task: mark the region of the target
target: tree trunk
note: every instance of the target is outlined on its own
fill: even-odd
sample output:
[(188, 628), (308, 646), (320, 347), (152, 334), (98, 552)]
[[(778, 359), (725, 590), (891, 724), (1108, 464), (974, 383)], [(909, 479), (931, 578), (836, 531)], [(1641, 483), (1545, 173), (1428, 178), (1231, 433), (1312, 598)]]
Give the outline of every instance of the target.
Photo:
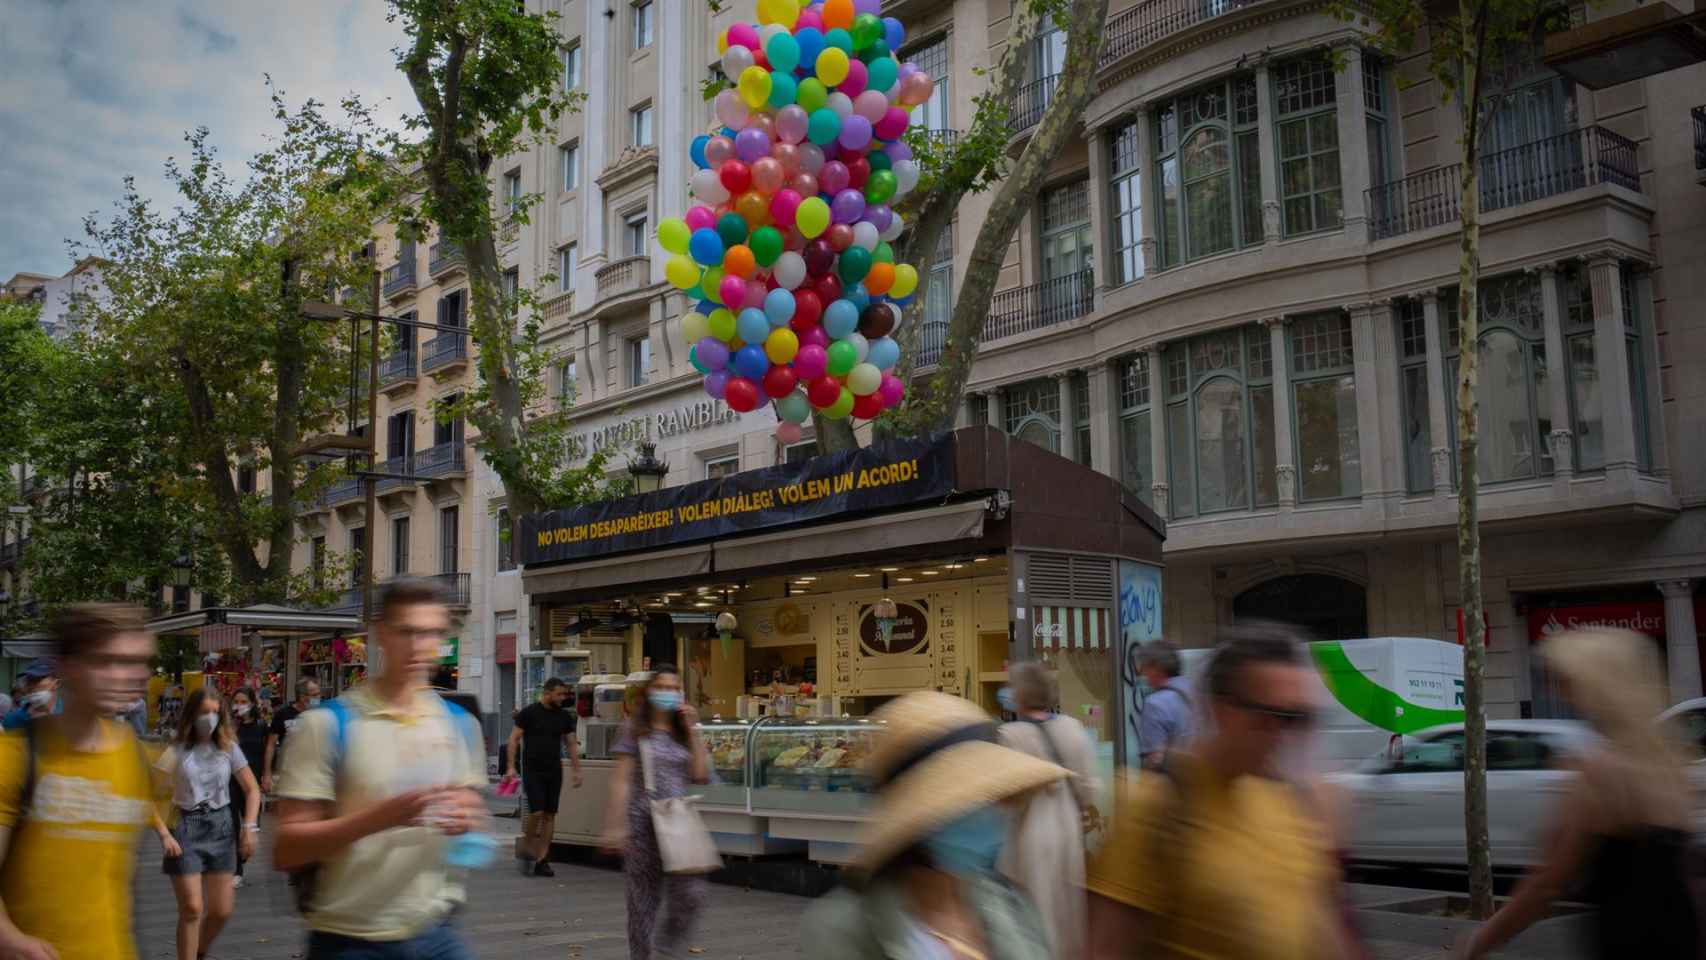
[[(1474, 57), (1465, 57), (1460, 107), (1464, 115), (1463, 165), (1460, 179), (1459, 356), (1457, 395), (1459, 482), (1457, 532), (1459, 585), (1464, 632), (1464, 773), (1465, 821), (1470, 912), (1473, 919), (1486, 919), (1494, 912), (1487, 811), (1486, 774), (1486, 721), (1484, 709), (1485, 639), (1478, 516), (1478, 297), (1480, 218), (1479, 172), (1478, 64)], [(1463, 22), (1466, 32), (1475, 21), (1469, 1), (1465, 0)], [(1478, 50), (1474, 36), (1465, 36), (1465, 49)]]

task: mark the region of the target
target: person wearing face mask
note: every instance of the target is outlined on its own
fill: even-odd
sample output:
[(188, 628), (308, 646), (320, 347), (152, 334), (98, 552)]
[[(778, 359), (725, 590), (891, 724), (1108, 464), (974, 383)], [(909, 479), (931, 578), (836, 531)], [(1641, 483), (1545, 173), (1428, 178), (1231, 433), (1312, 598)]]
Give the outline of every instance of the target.
[[(650, 800), (686, 796), (690, 785), (709, 781), (709, 757), (697, 727), (698, 718), (694, 708), (683, 701), (681, 678), (673, 664), (656, 665), (638, 707), (613, 752), (619, 758), (607, 811), (604, 849), (624, 855), (628, 943), (630, 960), (650, 960), (654, 952), (653, 931), (658, 933), (655, 949), (660, 956), (685, 956), (687, 940), (706, 900), (706, 878), (697, 875), (665, 874), (652, 818)], [(660, 926), (659, 915), (667, 901), (669, 911)], [(650, 793), (645, 785), (649, 773)]]
[(20, 728), (34, 718), (52, 713), (56, 703), (58, 683), (53, 662), (45, 657), (29, 663), (19, 677), (23, 685), (21, 695), (15, 701), (13, 708), (0, 719), (0, 728), (8, 730)]
[[(231, 696), (232, 723), (237, 744), (245, 758), (263, 756), (267, 727), (260, 719), (255, 692), (249, 687), (237, 689)], [(244, 885), (244, 868), (248, 855), (239, 856), (234, 882), (234, 886), (240, 888)], [(242, 810), (233, 802), (229, 807), (235, 831), (242, 828)], [(234, 776), (230, 785), (230, 796), (235, 797), (248, 795), (239, 778)]]
[[(259, 786), (239, 745), (229, 711), (217, 690), (203, 687), (188, 695), (174, 740), (155, 765), (161, 779), (170, 781), (177, 823), (169, 829), (156, 817), (155, 826), (166, 854), (161, 868), (171, 878), (178, 906), (177, 960), (196, 960), (204, 956), (234, 911), (234, 876), (239, 860), (253, 853), (260, 806)], [(234, 796), (229, 785), (234, 781), (242, 787), (245, 815), (235, 824), (228, 809)]]
[(275, 713), (265, 742), (263, 763), (260, 782), (265, 792), (272, 793), (274, 773), (281, 768), (281, 757), (287, 736), (298, 724), (303, 714), (320, 704), (320, 685), (314, 679), (303, 679), (298, 682), (296, 689), (296, 699)]
[(861, 837), (853, 882), (823, 898), (807, 916), (804, 956), (834, 960), (1047, 960), (1055, 955), (1044, 920), (1030, 899), (996, 870), (1015, 820), (1040, 792), (1070, 776), (1068, 769), (1002, 745), (994, 722), (973, 703), (944, 693), (917, 691), (894, 700), (872, 715), (887, 725), (864, 769), (878, 784), (876, 805)]

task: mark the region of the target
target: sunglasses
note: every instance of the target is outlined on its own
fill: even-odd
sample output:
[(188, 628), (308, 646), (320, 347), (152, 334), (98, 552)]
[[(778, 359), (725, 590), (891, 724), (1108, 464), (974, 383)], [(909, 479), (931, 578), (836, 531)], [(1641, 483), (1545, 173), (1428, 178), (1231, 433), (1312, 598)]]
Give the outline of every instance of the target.
[(1308, 709), (1295, 709), (1265, 704), (1235, 696), (1227, 698), (1238, 708), (1258, 715), (1287, 730), (1300, 730), (1310, 728), (1315, 722), (1315, 712)]

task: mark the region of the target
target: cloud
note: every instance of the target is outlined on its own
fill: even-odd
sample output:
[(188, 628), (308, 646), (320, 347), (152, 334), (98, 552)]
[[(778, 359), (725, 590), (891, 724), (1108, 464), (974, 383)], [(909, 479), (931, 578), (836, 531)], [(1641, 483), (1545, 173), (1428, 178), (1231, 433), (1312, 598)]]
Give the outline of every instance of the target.
[(122, 193), (124, 176), (134, 175), (143, 194), (169, 208), (173, 199), (160, 171), (169, 156), (185, 157), (184, 134), (205, 125), (234, 177), (274, 130), (265, 78), (269, 75), (293, 106), (311, 97), (332, 104), (354, 91), (392, 123), (415, 106), (405, 81), (395, 68), (393, 50), (403, 39), (399, 26), (387, 22), (384, 0), (180, 0), (12, 0), (0, 25), (0, 279), (20, 270), (59, 274), (71, 266), (65, 241), (83, 239), (82, 218), (92, 212), (107, 213)]

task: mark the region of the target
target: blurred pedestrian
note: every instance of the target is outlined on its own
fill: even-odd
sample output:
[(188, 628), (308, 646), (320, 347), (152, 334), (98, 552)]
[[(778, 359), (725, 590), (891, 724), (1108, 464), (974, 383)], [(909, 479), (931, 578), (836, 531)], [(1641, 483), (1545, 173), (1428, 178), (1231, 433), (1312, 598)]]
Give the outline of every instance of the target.
[[(1046, 960), (1055, 956), (1044, 919), (1027, 896), (998, 873), (997, 862), (1028, 797), (1070, 775), (1064, 768), (1000, 745), (996, 726), (982, 710), (964, 699), (938, 692), (915, 692), (888, 703), (873, 716), (886, 722), (884, 734), (863, 767), (878, 784), (876, 806), (861, 838), (855, 884), (833, 892), (812, 909), (804, 924), (807, 945), (801, 955), (824, 960)], [(1076, 829), (1057, 842), (1078, 843)]]
[(54, 661), (48, 658), (38, 658), (27, 665), (20, 674), (23, 695), (17, 698), (11, 710), (0, 719), (0, 729), (9, 730), (21, 728), (33, 718), (47, 715), (53, 711), (57, 698), (58, 681)]
[(1270, 960), (1313, 960), (1345, 956), (1350, 948), (1337, 904), (1338, 876), (1329, 829), (1310, 786), (1284, 781), (1278, 763), (1311, 728), (1317, 709), (1300, 645), (1286, 629), (1275, 626), (1249, 626), (1230, 632), (1219, 644), (1205, 677), (1209, 728), (1184, 752), (1170, 752), (1161, 771), (1145, 771), (1121, 786), (1110, 836), (1089, 871), (1091, 957), (1102, 958), (1186, 956), (1208, 960), (1260, 957)]
[[(264, 811), (264, 797), (259, 789), (258, 774), (254, 765), (256, 758), (264, 757), (264, 749), (267, 727), (259, 715), (256, 694), (252, 688), (242, 686), (231, 695), (231, 718), (237, 744), (245, 759), (249, 761), (250, 784), (234, 778), (230, 785), (231, 795), (234, 799), (241, 793), (246, 801), (248, 792), (256, 793), (256, 811)], [(234, 886), (240, 888), (244, 883), (245, 863), (253, 853), (243, 853), (240, 849)], [(233, 802), (230, 807), (234, 830), (242, 829), (244, 809)]]
[[(697, 726), (698, 716), (693, 707), (684, 702), (680, 675), (672, 664), (658, 664), (637, 707), (613, 751), (618, 759), (607, 812), (605, 849), (622, 852), (626, 882), (628, 950), (631, 960), (649, 960), (655, 951), (662, 957), (685, 957), (686, 944), (705, 902), (707, 880), (696, 874), (665, 874), (651, 811), (651, 800), (687, 796), (690, 784), (703, 784), (709, 781), (709, 757)], [(668, 913), (660, 925), (657, 919), (667, 901)]]
[(298, 871), (302, 908), (311, 931), (305, 960), (463, 960), (472, 956), (451, 921), (463, 897), (463, 886), (452, 881), (448, 868), (460, 864), (465, 837), (483, 829), (487, 812), (480, 791), (486, 784), (485, 749), (473, 717), (426, 686), (450, 627), (450, 616), (439, 591), (430, 583), (406, 577), (386, 584), (370, 632), (381, 654), (379, 671), (342, 698), (302, 714), (288, 742), (278, 780), (278, 826), (272, 861), (278, 869)]
[[(206, 954), (234, 910), (234, 877), (240, 857), (248, 857), (254, 848), (260, 805), (259, 786), (237, 741), (227, 707), (215, 688), (201, 687), (188, 696), (173, 743), (161, 754), (154, 768), (169, 782), (177, 821), (170, 829), (156, 818), (155, 826), (166, 854), (161, 868), (171, 879), (178, 907), (177, 960), (196, 960)], [(230, 809), (234, 795), (245, 799), (242, 819), (234, 824)], [(233, 780), (242, 784), (241, 794), (230, 789)]]
[(274, 713), (265, 743), (260, 781), (263, 792), (270, 794), (273, 790), (273, 779), (279, 770), (285, 740), (305, 712), (319, 705), (321, 696), (321, 690), (318, 682), (312, 679), (303, 679), (298, 681), (296, 688), (296, 699)]
[(1142, 647), (1138, 654), (1139, 672), (1150, 689), (1143, 701), (1139, 730), (1141, 761), (1145, 768), (1156, 769), (1163, 766), (1169, 753), (1184, 746), (1197, 731), (1194, 698), (1190, 681), (1181, 675), (1182, 667), (1179, 649), (1168, 641), (1156, 641)]
[(997, 739), (1003, 745), (1070, 770), (1071, 776), (1036, 790), (1016, 822), (1002, 856), (1001, 869), (1032, 899), (1043, 917), (1055, 958), (1074, 960), (1083, 956), (1085, 937), (1084, 881), (1085, 877), (1085, 831), (1096, 819), (1097, 780), (1094, 773), (1094, 746), (1080, 722), (1053, 712), (1059, 700), (1054, 676), (1043, 664), (1028, 660), (1011, 666), (1008, 693), (1017, 720), (1000, 726)]
[(1687, 861), (1691, 824), (1691, 785), (1686, 771), (1690, 757), (1680, 731), (1655, 721), (1667, 702), (1665, 678), (1658, 653), (1650, 637), (1625, 630), (1594, 629), (1569, 632), (1549, 637), (1539, 651), (1569, 704), (1605, 739), (1579, 760), (1579, 776), (1561, 803), (1540, 864), (1519, 883), (1508, 902), (1464, 943), (1463, 957), (1477, 959), (1498, 948), (1544, 916), (1549, 905), (1570, 891), (1597, 908), (1590, 916), (1594, 933), (1588, 955), (1598, 958), (1694, 957), (1700, 949), (1700, 918), (1689, 890)]
[(548, 862), (563, 782), (562, 759), (566, 751), (571, 764), (573, 787), (578, 790), (583, 784), (580, 755), (576, 741), (577, 715), (572, 708), (564, 709), (573, 698), (573, 689), (560, 678), (552, 677), (545, 681), (537, 702), (517, 712), (508, 745), (508, 767), (505, 780), (521, 779), (529, 811), (524, 824), (524, 852), (521, 859), (523, 875), (555, 876)]
[(142, 692), (156, 645), (139, 609), (113, 604), (79, 604), (65, 608), (54, 619), (52, 631), (57, 647), (65, 701), (63, 713), (35, 720), (0, 737), (0, 956), (11, 960), (135, 960), (131, 912), (131, 883), (136, 841), (153, 814), (150, 770), (140, 744), (127, 727), (109, 718)]

